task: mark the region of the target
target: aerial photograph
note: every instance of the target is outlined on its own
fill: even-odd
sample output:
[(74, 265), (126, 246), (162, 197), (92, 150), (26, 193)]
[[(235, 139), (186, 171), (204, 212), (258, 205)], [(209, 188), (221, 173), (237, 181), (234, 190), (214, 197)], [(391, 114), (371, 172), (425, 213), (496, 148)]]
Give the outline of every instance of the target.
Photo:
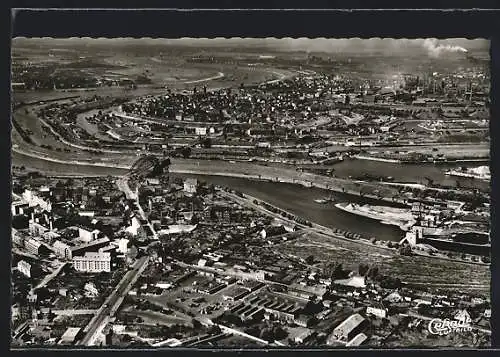
[(12, 38), (11, 57), (11, 318), (10, 349), (147, 349), (242, 349), (485, 348), (491, 346), (490, 246), (490, 42), (482, 39), (300, 38)]

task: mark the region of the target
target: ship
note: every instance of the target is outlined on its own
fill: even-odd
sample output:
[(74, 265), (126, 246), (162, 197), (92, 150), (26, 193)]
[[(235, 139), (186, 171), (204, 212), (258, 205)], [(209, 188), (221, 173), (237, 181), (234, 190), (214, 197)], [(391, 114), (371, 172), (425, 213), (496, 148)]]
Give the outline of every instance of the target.
[(476, 168), (469, 168), (461, 167), (460, 169), (456, 170), (449, 170), (445, 172), (446, 175), (470, 178), (484, 180), (488, 181), (491, 180), (490, 168), (487, 166), (480, 166)]
[(315, 199), (314, 202), (321, 204), (325, 204), (329, 202), (327, 199)]
[(331, 195), (328, 197), (321, 198), (315, 199), (314, 198), (314, 202), (321, 204), (325, 204), (330, 202), (334, 202), (333, 196)]
[(361, 205), (353, 203), (339, 203), (335, 205), (335, 207), (344, 211), (372, 219), (380, 221), (382, 224), (398, 226), (401, 230), (406, 231), (417, 222), (409, 209), (396, 208), (385, 206), (377, 206), (365, 204), (366, 205)]

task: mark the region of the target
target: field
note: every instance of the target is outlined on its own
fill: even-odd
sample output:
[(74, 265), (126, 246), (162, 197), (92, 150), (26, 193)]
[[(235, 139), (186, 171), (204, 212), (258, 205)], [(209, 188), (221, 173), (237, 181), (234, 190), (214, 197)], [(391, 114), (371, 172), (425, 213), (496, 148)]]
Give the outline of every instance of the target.
[[(462, 284), (472, 289), (477, 285), (477, 290), (488, 295), (491, 276), (489, 267), (418, 256), (409, 257), (400, 255), (395, 251), (369, 246), (354, 242), (339, 240), (325, 236), (309, 233), (293, 241), (281, 244), (278, 249), (282, 252), (305, 258), (312, 254), (320, 262), (338, 262), (351, 269), (356, 270), (361, 263), (379, 267), (381, 273), (400, 278), (403, 282), (414, 283), (425, 283), (429, 287), (451, 287), (446, 284)], [(453, 276), (452, 282), (449, 277)]]

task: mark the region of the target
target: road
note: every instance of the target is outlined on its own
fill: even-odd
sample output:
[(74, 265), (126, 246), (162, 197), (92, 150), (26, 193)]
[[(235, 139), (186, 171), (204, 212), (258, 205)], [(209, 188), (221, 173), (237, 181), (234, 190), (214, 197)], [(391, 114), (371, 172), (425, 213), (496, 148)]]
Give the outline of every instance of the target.
[(418, 282), (407, 282), (403, 281), (401, 282), (408, 285), (417, 286), (431, 287), (454, 288), (458, 288), (468, 290), (484, 289), (488, 289), (492, 286), (489, 284), (485, 284), (469, 283), (465, 284), (447, 283), (440, 283)]
[(139, 202), (139, 198), (137, 194), (131, 190), (126, 176), (124, 176), (117, 180), (116, 183), (119, 189), (125, 193), (127, 199), (135, 201), (139, 213), (142, 219), (148, 222), (147, 224), (149, 227), (153, 235), (153, 238), (157, 240), (159, 239), (158, 234), (149, 220), (142, 207)]
[(203, 325), (208, 326), (217, 326), (224, 332), (241, 336), (247, 338), (264, 345), (268, 345), (271, 343), (270, 342), (260, 338), (254, 336), (243, 332), (239, 330), (229, 327), (225, 325), (214, 323), (211, 319), (203, 317), (199, 317), (195, 318)]
[(52, 310), (52, 312), (56, 315), (68, 316), (83, 315), (93, 315), (97, 313), (99, 311), (96, 309), (67, 309), (63, 310)]
[(38, 289), (46, 286), (50, 281), (56, 277), (67, 264), (66, 261), (59, 266), (52, 272), (44, 277), (44, 279), (34, 288), (37, 289)]
[(78, 344), (81, 345), (90, 346), (94, 345), (97, 338), (107, 324), (109, 320), (117, 311), (131, 287), (135, 283), (146, 267), (149, 261), (149, 257), (145, 256), (138, 259), (134, 264), (131, 270), (128, 271), (105, 301), (96, 314), (84, 329), (85, 336), (82, 339)]

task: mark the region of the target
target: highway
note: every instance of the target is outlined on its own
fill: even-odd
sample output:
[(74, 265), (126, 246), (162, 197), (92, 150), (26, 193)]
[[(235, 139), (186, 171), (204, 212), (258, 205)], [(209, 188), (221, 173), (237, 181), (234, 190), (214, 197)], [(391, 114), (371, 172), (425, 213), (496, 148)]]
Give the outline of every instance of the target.
[(107, 324), (109, 320), (117, 311), (131, 287), (135, 283), (146, 267), (149, 261), (149, 257), (145, 256), (138, 259), (134, 264), (131, 270), (128, 271), (99, 309), (96, 314), (84, 329), (85, 336), (80, 341), (77, 345), (93, 346), (97, 338)]

